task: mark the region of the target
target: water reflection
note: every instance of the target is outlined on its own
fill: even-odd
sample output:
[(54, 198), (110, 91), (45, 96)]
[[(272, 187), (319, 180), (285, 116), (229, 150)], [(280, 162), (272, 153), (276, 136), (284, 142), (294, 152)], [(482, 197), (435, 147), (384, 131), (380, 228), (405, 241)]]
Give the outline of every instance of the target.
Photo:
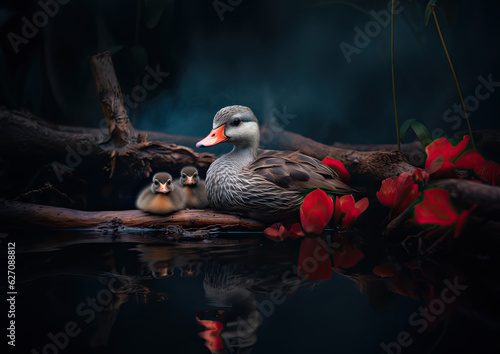
[[(320, 263), (334, 264), (334, 273), (325, 281), (306, 280), (307, 271), (297, 278), (303, 250), (300, 241), (288, 240), (279, 244), (259, 237), (239, 240), (208, 240), (196, 242), (159, 242), (141, 235), (129, 235), (121, 241), (95, 243), (86, 236), (82, 239), (56, 237), (40, 251), (40, 244), (19, 233), (17, 239), (24, 239), (19, 258), (19, 347), (33, 353), (63, 351), (73, 353), (105, 352), (110, 353), (267, 353), (332, 352), (349, 353), (382, 352), (422, 353), (434, 348), (480, 349), (497, 347), (493, 339), (500, 332), (499, 321), (497, 262), (491, 259), (491, 247), (458, 243), (453, 251), (440, 254), (419, 254), (408, 252), (412, 245), (384, 244), (360, 234), (326, 235), (310, 244), (323, 246), (323, 253), (312, 249), (311, 257), (321, 256)], [(359, 248), (364, 256), (354, 263), (348, 255)], [(464, 342), (464, 332), (474, 338)], [(325, 273), (312, 271), (321, 278)], [(64, 238), (64, 245), (56, 242)]]

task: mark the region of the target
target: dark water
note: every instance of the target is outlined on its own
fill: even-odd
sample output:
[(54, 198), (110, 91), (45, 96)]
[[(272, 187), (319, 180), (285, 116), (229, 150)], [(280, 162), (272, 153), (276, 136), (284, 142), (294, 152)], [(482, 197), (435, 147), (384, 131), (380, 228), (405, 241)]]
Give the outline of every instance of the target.
[[(416, 293), (430, 285), (436, 292), (435, 310), (440, 315), (428, 320), (419, 312), (429, 304), (429, 299), (419, 295), (414, 298), (394, 293), (394, 284), (371, 273), (376, 257), (365, 247), (365, 259), (352, 269), (336, 272), (326, 281), (313, 281), (297, 278), (296, 267), (300, 241), (288, 240), (277, 244), (258, 235), (233, 234), (230, 239), (193, 240), (189, 241), (170, 240), (157, 233), (125, 233), (116, 237), (96, 232), (44, 232), (8, 231), (1, 240), (2, 264), (6, 264), (7, 242), (16, 242), (16, 351), (20, 353), (210, 353), (205, 340), (198, 335), (207, 329), (196, 320), (219, 321), (223, 327), (216, 353), (498, 353), (499, 346), (498, 297), (498, 278), (487, 252), (473, 262), (458, 265), (452, 256), (422, 261), (426, 277), (400, 278), (400, 283), (408, 284)], [(441, 290), (454, 281), (458, 286), (458, 297), (448, 291), (445, 298), (441, 298)], [(403, 345), (395, 344), (398, 338)]]

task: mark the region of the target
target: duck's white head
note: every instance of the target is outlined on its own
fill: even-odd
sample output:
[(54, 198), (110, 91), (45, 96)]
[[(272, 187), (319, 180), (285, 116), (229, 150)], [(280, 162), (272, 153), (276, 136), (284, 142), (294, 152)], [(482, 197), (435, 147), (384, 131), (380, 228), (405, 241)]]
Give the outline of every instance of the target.
[(228, 142), (238, 147), (252, 147), (257, 148), (259, 144), (260, 131), (257, 119), (251, 109), (247, 107), (238, 105), (225, 107), (218, 111), (213, 120), (213, 129), (208, 136), (196, 144), (197, 148), (212, 146), (224, 142)]

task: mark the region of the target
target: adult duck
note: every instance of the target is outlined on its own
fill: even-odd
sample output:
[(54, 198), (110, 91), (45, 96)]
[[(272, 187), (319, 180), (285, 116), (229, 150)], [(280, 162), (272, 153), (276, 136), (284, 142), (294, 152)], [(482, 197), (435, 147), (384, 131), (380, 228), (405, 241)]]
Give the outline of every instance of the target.
[(213, 120), (213, 129), (208, 136), (196, 144), (197, 148), (212, 146), (220, 143), (227, 142), (234, 145), (232, 151), (215, 160), (208, 169), (206, 179), (206, 186), (207, 196), (211, 207), (218, 210), (235, 212), (261, 220), (270, 221), (279, 221), (295, 216), (306, 194), (312, 190), (319, 188), (330, 194), (348, 194), (354, 192), (351, 188), (341, 181), (335, 171), (331, 169), (318, 160), (300, 153), (270, 150), (259, 150), (260, 133), (258, 121), (251, 109), (245, 106), (235, 105), (223, 108), (216, 114)]

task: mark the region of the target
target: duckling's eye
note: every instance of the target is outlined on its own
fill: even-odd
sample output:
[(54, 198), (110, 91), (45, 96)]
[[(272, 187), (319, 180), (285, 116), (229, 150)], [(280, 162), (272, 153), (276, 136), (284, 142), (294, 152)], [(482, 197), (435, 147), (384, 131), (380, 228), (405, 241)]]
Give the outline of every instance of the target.
[(157, 180), (155, 180), (154, 183), (155, 186), (158, 186), (159, 185), (159, 181)]
[(231, 124), (234, 126), (238, 126), (241, 122), (241, 120), (237, 118), (233, 120)]

